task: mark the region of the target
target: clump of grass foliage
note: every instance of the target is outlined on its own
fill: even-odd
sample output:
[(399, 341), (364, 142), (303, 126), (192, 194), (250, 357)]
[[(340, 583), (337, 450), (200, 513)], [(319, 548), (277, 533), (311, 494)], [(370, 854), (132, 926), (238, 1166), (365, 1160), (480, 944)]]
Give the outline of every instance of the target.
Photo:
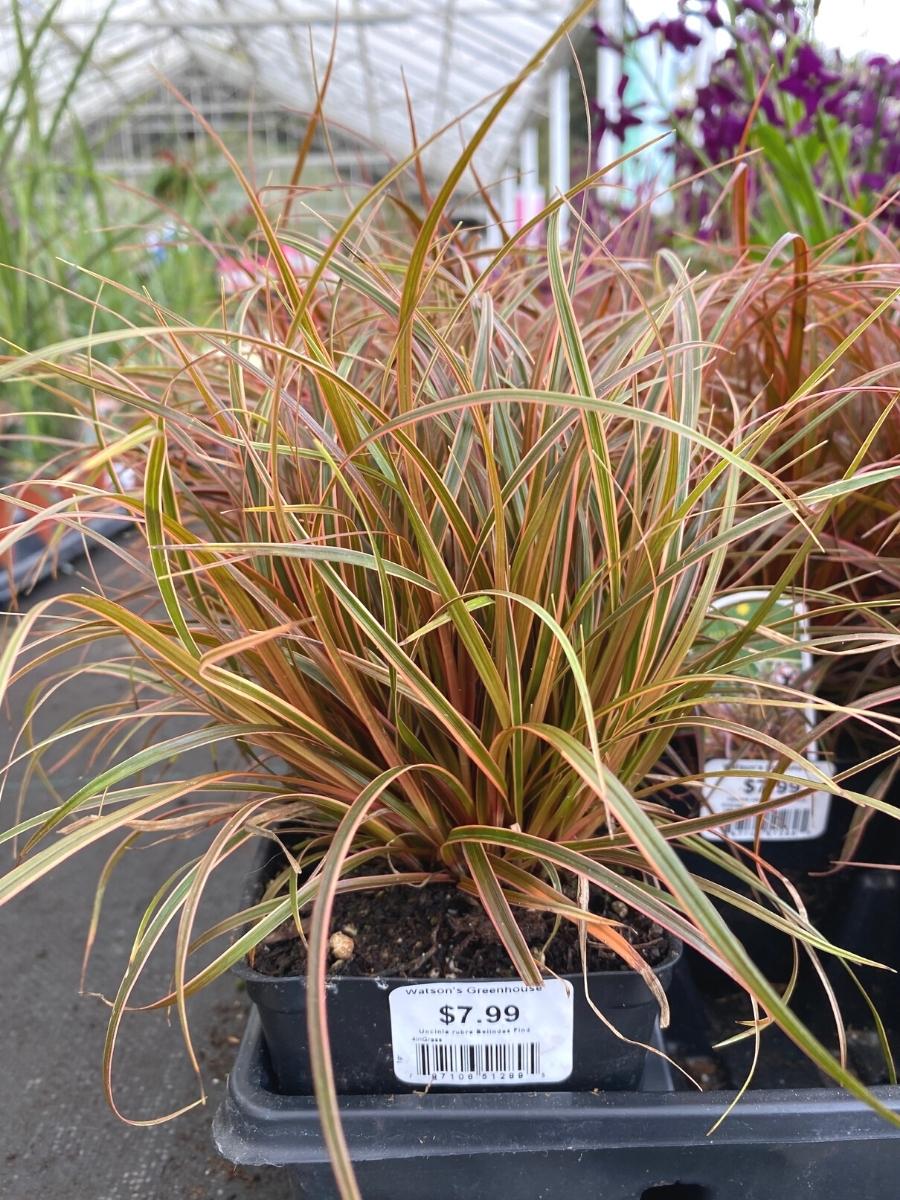
[[(286, 208), (268, 210), (242, 175), (273, 269), (206, 328), (160, 307), (153, 322), (47, 348), (0, 367), (0, 378), (116, 399), (124, 415), (115, 434), (97, 426), (100, 444), (49, 516), (75, 526), (104, 505), (128, 511), (146, 548), (120, 552), (131, 582), (128, 603), (90, 589), (39, 602), (17, 621), (0, 658), (0, 687), (89, 640), (125, 637), (132, 656), (104, 667), (124, 680), (121, 705), (91, 712), (28, 751), (46, 760), (65, 738), (118, 742), (129, 752), (49, 810), (6, 831), (22, 850), (0, 882), (4, 902), (101, 837), (118, 837), (111, 866), (146, 839), (196, 834), (198, 855), (159, 890), (142, 922), (111, 1015), (106, 1081), (119, 1027), (149, 956), (166, 930), (177, 930), (173, 990), (156, 1004), (177, 1009), (191, 1058), (187, 1000), (311, 903), (309, 1018), (319, 1105), (343, 1196), (357, 1195), (331, 1079), (324, 1003), (330, 908), (338, 891), (452, 880), (483, 903), (518, 975), (536, 985), (542, 974), (515, 922), (517, 909), (543, 908), (628, 955), (617, 928), (588, 912), (581, 900), (588, 882), (635, 907), (722, 969), (749, 996), (756, 1014), (743, 1037), (778, 1025), (832, 1078), (894, 1123), (898, 1119), (848, 1071), (839, 1013), (835, 1055), (809, 1031), (729, 929), (727, 911), (746, 913), (793, 938), (798, 957), (813, 961), (834, 1004), (821, 960), (836, 957), (849, 972), (861, 959), (832, 945), (756, 850), (702, 837), (722, 816), (675, 817), (664, 798), (671, 786), (697, 789), (702, 780), (660, 765), (677, 735), (713, 725), (759, 745), (759, 733), (704, 712), (704, 702), (745, 696), (745, 666), (760, 628), (777, 647), (798, 645), (797, 629), (765, 625), (777, 598), (790, 593), (810, 609), (810, 650), (817, 661), (864, 660), (899, 641), (888, 610), (856, 593), (842, 570), (828, 591), (807, 584), (809, 565), (832, 555), (829, 533), (842, 509), (897, 483), (900, 462), (871, 456), (897, 410), (883, 389), (887, 363), (858, 362), (860, 350), (890, 319), (894, 283), (873, 266), (850, 278), (808, 264), (806, 289), (833, 312), (795, 353), (797, 292), (785, 278), (783, 245), (764, 260), (697, 274), (668, 250), (646, 261), (618, 261), (578, 218), (585, 183), (547, 207), (547, 249), (528, 249), (507, 230), (496, 253), (465, 249), (447, 210), (496, 105), (420, 218), (394, 198), (401, 165), (354, 206), (327, 246), (293, 233)], [(212, 872), (262, 835), (285, 845), (285, 868), (258, 902), (197, 935), (194, 918)], [(749, 547), (779, 564), (755, 616), (726, 637), (706, 637), (711, 601), (750, 572)], [(814, 704), (820, 720), (809, 741), (859, 720), (877, 729), (894, 756), (898, 720), (877, 705), (854, 708), (768, 683), (756, 703), (774, 708)], [(136, 773), (225, 740), (248, 751), (244, 768), (135, 784)], [(805, 745), (767, 740), (764, 798), (728, 818), (762, 814), (786, 802), (773, 788), (805, 760)], [(854, 775), (808, 765), (819, 788), (862, 810), (896, 811), (854, 786)], [(152, 344), (154, 367), (99, 361), (97, 347)], [(190, 730), (133, 746), (166, 713), (193, 715)], [(105, 491), (90, 478), (126, 464), (143, 486)], [(732, 887), (686, 869), (685, 850), (729, 873)], [(292, 245), (317, 263), (310, 280), (298, 282), (282, 247)], [(559, 250), (557, 218), (564, 202), (572, 207), (573, 243)], [(40, 511), (0, 540), (0, 552), (49, 513)], [(195, 955), (229, 933), (234, 939), (201, 966)], [(855, 632), (836, 641), (832, 625), (846, 617)], [(780, 361), (779, 384), (771, 384), (770, 353)]]
[[(731, 382), (746, 418), (779, 411), (783, 414), (768, 452), (782, 477), (824, 481), (852, 469), (868, 437), (861, 462), (871, 468), (897, 461), (900, 450), (900, 412), (896, 404), (896, 365), (900, 351), (900, 331), (894, 318), (868, 323), (836, 357), (850, 330), (863, 324), (874, 307), (900, 285), (900, 264), (895, 247), (880, 237), (880, 254), (854, 266), (846, 264), (846, 245), (863, 246), (865, 236), (878, 236), (867, 221), (819, 247), (810, 247), (799, 234), (782, 238), (769, 261), (782, 251), (783, 263), (771, 272), (726, 336)], [(856, 578), (855, 594), (865, 596), (896, 591), (900, 582), (897, 542), (900, 485), (895, 477), (889, 477), (841, 500), (819, 534), (826, 551), (814, 550), (806, 569), (806, 582), (819, 587)], [(804, 379), (822, 362), (835, 358), (820, 385), (797, 406), (790, 403)], [(751, 269), (745, 260), (736, 262), (719, 301), (723, 306)]]

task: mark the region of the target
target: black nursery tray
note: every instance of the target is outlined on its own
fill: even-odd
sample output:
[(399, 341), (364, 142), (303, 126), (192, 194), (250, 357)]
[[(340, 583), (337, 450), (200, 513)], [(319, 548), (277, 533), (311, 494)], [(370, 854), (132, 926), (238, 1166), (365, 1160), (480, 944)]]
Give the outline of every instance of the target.
[[(847, 1094), (827, 1088), (749, 1092), (715, 1134), (708, 1133), (734, 1094), (672, 1092), (669, 1073), (650, 1057), (640, 1092), (415, 1094), (346, 1097), (342, 1103), (343, 1125), (365, 1199), (473, 1200), (494, 1194), (506, 1200), (790, 1200), (802, 1195), (822, 1200), (893, 1197), (900, 1172), (900, 1132)], [(251, 1015), (213, 1130), (222, 1156), (240, 1165), (269, 1165), (289, 1170), (294, 1196), (330, 1200), (336, 1196), (314, 1099), (276, 1094), (256, 1012)], [(885, 1104), (900, 1115), (900, 1087), (874, 1088)]]

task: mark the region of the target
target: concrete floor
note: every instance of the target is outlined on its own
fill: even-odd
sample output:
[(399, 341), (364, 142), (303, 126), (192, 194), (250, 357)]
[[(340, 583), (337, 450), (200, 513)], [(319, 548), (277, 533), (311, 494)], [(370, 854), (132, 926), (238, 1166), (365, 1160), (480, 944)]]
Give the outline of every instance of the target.
[[(208, 1103), (175, 1120), (143, 1128), (121, 1123), (107, 1107), (102, 1091), (101, 1060), (108, 1009), (97, 996), (79, 994), (81, 956), (97, 876), (111, 847), (103, 843), (58, 870), (33, 891), (21, 895), (0, 913), (0, 1021), (5, 1049), (0, 1081), (0, 1198), (12, 1200), (286, 1200), (288, 1182), (275, 1171), (235, 1169), (216, 1156), (209, 1132), (245, 1017), (246, 1003), (232, 978), (222, 979), (191, 1003), (192, 1033), (202, 1064)], [(119, 1106), (131, 1119), (151, 1119), (191, 1102), (198, 1088), (184, 1056), (177, 1027), (156, 1014), (136, 1014), (126, 1021), (115, 1073)], [(171, 844), (130, 854), (111, 885), (85, 991), (112, 995), (121, 977), (138, 920), (156, 889), (191, 848)], [(51, 730), (86, 705), (99, 703), (113, 685), (98, 679), (86, 701), (84, 684), (59, 690), (42, 717), (41, 730)], [(212, 883), (206, 912), (213, 919), (231, 910), (245, 863), (236, 863), (233, 871)], [(0, 720), (0, 761), (5, 762), (26, 694), (20, 687)], [(42, 585), (30, 600), (93, 585), (82, 561), (74, 574)], [(83, 762), (72, 761), (53, 773), (54, 786), (66, 797), (83, 777)], [(13, 823), (20, 768), (10, 778), (0, 817), (4, 829)], [(167, 986), (168, 958), (164, 946), (142, 996)], [(49, 808), (45, 787), (34, 777), (26, 795), (26, 812)], [(108, 552), (94, 555), (96, 570), (114, 587), (119, 566)], [(92, 657), (111, 656), (110, 642), (102, 642)], [(2, 868), (10, 862), (8, 846), (2, 848)]]

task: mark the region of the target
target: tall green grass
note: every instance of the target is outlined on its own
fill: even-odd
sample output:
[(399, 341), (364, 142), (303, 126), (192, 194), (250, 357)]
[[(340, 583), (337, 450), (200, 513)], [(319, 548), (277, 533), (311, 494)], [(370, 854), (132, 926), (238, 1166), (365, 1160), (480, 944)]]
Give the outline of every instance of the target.
[[(148, 286), (159, 299), (203, 320), (216, 299), (215, 256), (191, 239), (188, 223), (182, 224), (166, 254), (153, 256), (146, 242), (153, 230), (180, 217), (122, 187), (98, 170), (95, 150), (84, 137), (73, 108), (104, 32), (105, 17), (101, 18), (79, 51), (60, 56), (59, 33), (53, 28), (61, 0), (47, 6), (37, 20), (27, 20), (20, 0), (13, 1), (10, 18), (16, 54), (13, 72), (0, 83), (0, 338), (0, 352), (35, 348), (66, 337), (117, 329), (147, 313), (141, 299), (102, 285), (105, 278), (126, 280), (134, 287)], [(53, 447), (64, 448), (78, 432), (66, 402), (25, 380), (6, 384), (0, 397), (0, 480), (15, 478), (45, 461)], [(52, 105), (46, 103), (46, 85), (52, 81), (57, 97)], [(192, 215), (190, 204), (183, 215), (187, 223)]]

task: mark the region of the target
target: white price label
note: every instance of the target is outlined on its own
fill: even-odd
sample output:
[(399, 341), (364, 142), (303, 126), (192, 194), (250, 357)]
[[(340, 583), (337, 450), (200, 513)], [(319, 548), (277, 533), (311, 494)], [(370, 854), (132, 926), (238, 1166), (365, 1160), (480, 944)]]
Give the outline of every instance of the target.
[(499, 980), (490, 982), (454, 981), (416, 983), (394, 989), (389, 995), (394, 1072), (403, 1083), (424, 1085), (505, 1086), (527, 1083), (562, 1082), (572, 1073), (573, 1021), (573, 988), (565, 980), (549, 980), (537, 988), (520, 982)]
[[(790, 776), (798, 782), (778, 781), (771, 786), (770, 797), (774, 799), (805, 791), (802, 795), (762, 815), (760, 836), (762, 841), (800, 841), (813, 839), (822, 835), (827, 827), (831, 798), (829, 793), (821, 791), (806, 791), (802, 780), (816, 781), (812, 770), (791, 762), (780, 773)], [(776, 763), (757, 759), (710, 759), (705, 764), (704, 770), (707, 776), (703, 789), (705, 808), (714, 813), (726, 814), (756, 803), (762, 799), (767, 780), (732, 774), (736, 770), (767, 772), (775, 769)], [(712, 840), (719, 840), (723, 836), (739, 842), (754, 842), (759, 817), (755, 815), (728, 822), (715, 830), (705, 831), (704, 836)], [(815, 763), (819, 771), (831, 774), (833, 768), (825, 761)]]

